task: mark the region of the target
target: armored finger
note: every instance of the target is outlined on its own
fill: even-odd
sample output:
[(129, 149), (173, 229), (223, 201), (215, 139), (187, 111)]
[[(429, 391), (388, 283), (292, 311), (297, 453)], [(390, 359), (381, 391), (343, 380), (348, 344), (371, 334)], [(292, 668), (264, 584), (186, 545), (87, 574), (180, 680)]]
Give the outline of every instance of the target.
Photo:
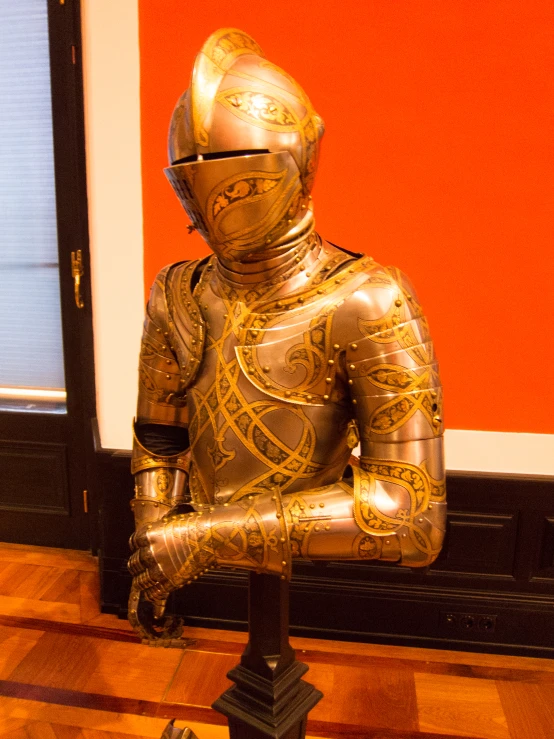
[(158, 620), (162, 618), (164, 614), (167, 602), (167, 598), (163, 598), (155, 599), (157, 600), (152, 599), (153, 606), (153, 610), (154, 618)]
[(129, 559), (127, 564), (127, 568), (131, 575), (135, 576), (141, 573), (145, 569), (141, 566), (140, 557), (140, 550), (138, 550), (133, 553)]
[(135, 532), (130, 538), (129, 545), (132, 551), (149, 545), (148, 533), (148, 529), (145, 527)]

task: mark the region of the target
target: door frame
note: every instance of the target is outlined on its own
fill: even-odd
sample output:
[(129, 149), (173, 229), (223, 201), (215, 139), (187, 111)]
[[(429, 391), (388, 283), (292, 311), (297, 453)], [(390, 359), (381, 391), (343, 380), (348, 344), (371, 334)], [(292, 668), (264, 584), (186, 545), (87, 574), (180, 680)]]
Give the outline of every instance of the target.
[[(70, 547), (96, 550), (98, 525), (96, 497), (93, 484), (93, 446), (91, 421), (96, 415), (92, 312), (86, 176), (81, 20), (80, 0), (47, 0), (52, 106), (53, 138), (61, 309), (67, 415), (10, 411), (0, 411), (0, 435), (9, 451), (10, 444), (23, 455), (32, 453), (51, 455), (50, 463), (57, 452), (67, 459), (67, 479), (70, 489), (66, 491), (66, 509), (72, 520)], [(11, 509), (29, 517), (27, 523), (23, 520), (19, 531), (8, 532), (12, 541), (32, 542), (33, 528), (44, 524), (46, 520), (38, 514), (19, 506)], [(71, 253), (81, 250), (83, 270), (80, 287), (84, 308), (77, 308), (71, 264)], [(53, 432), (54, 443), (50, 444), (48, 428)], [(59, 443), (63, 435), (68, 444)]]

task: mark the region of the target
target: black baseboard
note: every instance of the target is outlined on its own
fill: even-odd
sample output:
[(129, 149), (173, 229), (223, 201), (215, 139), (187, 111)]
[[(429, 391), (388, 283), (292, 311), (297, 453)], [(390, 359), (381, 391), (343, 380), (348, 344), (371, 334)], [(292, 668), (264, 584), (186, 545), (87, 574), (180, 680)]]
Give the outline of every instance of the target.
[[(369, 562), (295, 563), (291, 590), (291, 634), (323, 638), (548, 657), (554, 657), (554, 478), (480, 474), (452, 473), (448, 475), (449, 521), (445, 546), (437, 562), (425, 572)], [(102, 610), (125, 618), (130, 581), (126, 568), (127, 542), (133, 526), (129, 503), (133, 493), (129, 453), (98, 449), (96, 466), (100, 508), (100, 549)], [(183, 615), (191, 625), (244, 630), (247, 622), (246, 573), (215, 571), (172, 596), (172, 608)]]

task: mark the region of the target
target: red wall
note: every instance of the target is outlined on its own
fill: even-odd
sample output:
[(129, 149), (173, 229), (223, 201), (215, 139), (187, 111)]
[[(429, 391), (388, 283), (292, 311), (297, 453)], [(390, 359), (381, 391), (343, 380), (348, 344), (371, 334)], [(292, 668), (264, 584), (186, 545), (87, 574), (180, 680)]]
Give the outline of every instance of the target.
[(270, 60), (287, 70), (303, 85), (327, 126), (314, 198), (317, 228), (326, 238), (349, 249), (367, 252), (383, 263), (397, 265), (410, 275), (426, 308), (437, 347), (446, 394), (446, 423), (449, 428), (554, 433), (552, 312), (554, 177), (553, 103), (554, 99), (554, 3), (550, 0), (318, 0), (267, 2), (256, 0), (204, 0), (196, 5), (178, 0), (140, 0), (142, 149), (146, 286), (165, 263), (208, 253), (198, 235), (186, 235), (187, 218), (165, 178), (167, 129), (174, 103), (188, 84), (194, 57), (208, 35), (221, 26), (236, 26), (252, 34)]

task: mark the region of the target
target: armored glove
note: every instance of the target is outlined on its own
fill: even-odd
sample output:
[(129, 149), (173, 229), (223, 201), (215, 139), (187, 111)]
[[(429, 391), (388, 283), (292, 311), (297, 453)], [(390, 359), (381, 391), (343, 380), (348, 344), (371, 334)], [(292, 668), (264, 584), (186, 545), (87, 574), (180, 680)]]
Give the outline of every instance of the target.
[(134, 551), (129, 563), (129, 569), (134, 578), (134, 586), (143, 592), (145, 598), (153, 602), (164, 600), (170, 592), (195, 580), (210, 568), (229, 567), (276, 574), (288, 579), (290, 575), (291, 558), (287, 527), (283, 513), (280, 496), (276, 493), (247, 497), (236, 503), (216, 506), (196, 505), (193, 512), (167, 516), (138, 530), (131, 538), (131, 547)]

